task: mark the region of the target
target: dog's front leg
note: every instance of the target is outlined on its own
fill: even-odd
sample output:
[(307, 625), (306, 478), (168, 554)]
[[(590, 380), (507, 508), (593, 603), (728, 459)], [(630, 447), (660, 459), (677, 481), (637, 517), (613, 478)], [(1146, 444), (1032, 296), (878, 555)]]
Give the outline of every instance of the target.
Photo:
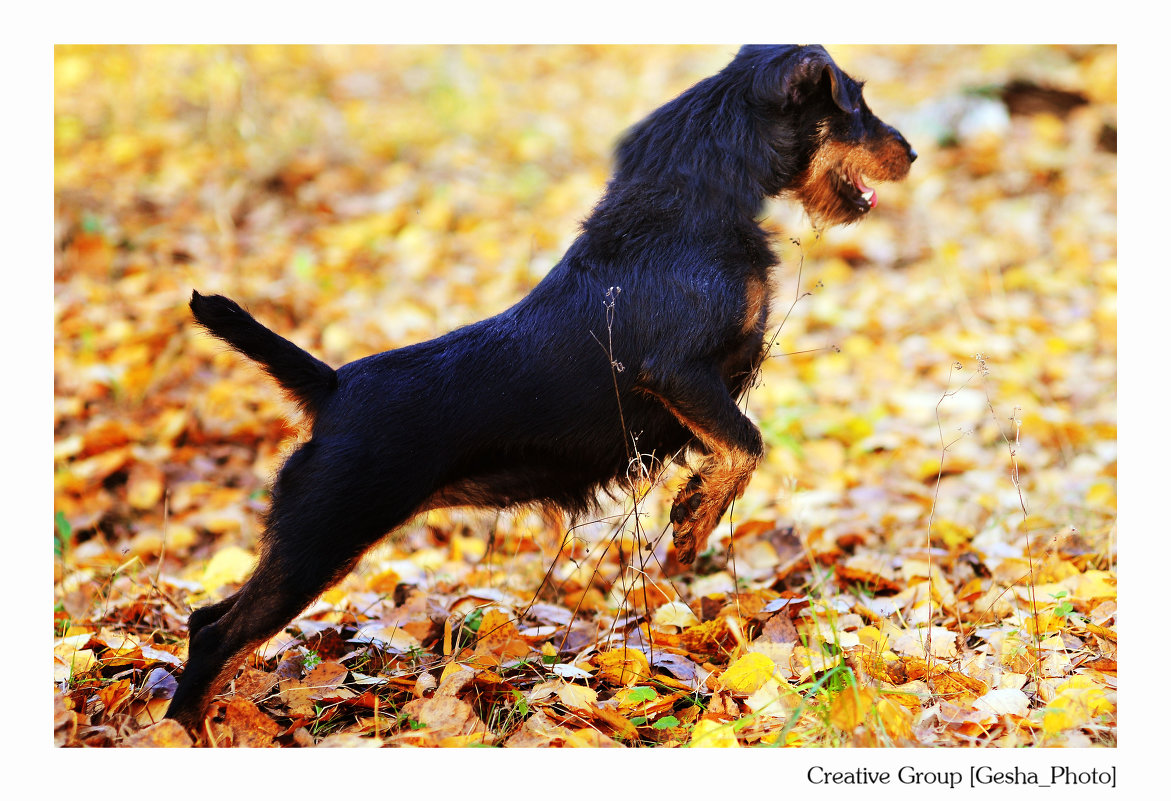
[(673, 536), (677, 557), (682, 564), (690, 564), (705, 546), (709, 536), (730, 504), (743, 493), (763, 454), (763, 445), (760, 432), (738, 407), (715, 369), (705, 366), (690, 370), (674, 372), (669, 376), (639, 375), (638, 388), (656, 398), (684, 426), (694, 435), (706, 452), (698, 467), (677, 495), (671, 509)]

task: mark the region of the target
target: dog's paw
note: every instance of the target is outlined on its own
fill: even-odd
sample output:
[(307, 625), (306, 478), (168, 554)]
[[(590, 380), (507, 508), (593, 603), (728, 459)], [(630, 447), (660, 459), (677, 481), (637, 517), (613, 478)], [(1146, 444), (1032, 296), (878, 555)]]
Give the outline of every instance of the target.
[(671, 509), (670, 517), (673, 527), (673, 539), (678, 561), (685, 565), (691, 564), (706, 546), (708, 538), (734, 500), (742, 495), (752, 474), (755, 464), (737, 467), (709, 463), (693, 474), (676, 496)]
[(678, 493), (672, 505), (670, 516), (673, 528), (673, 540), (678, 561), (682, 564), (691, 564), (706, 544), (707, 538), (715, 527), (727, 506), (723, 499), (715, 498), (704, 489), (705, 480), (702, 474), (695, 473)]

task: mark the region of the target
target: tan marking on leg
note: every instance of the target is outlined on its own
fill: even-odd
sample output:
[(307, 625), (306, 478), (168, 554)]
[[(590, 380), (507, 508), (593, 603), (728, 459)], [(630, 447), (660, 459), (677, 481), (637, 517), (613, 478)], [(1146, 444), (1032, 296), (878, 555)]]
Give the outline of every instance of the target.
[(676, 496), (672, 506), (673, 539), (678, 560), (683, 564), (690, 564), (706, 546), (709, 537), (732, 502), (742, 495), (762, 457), (735, 450), (728, 449), (708, 456)]
[(768, 286), (765, 282), (755, 278), (750, 278), (747, 283), (746, 294), (746, 310), (745, 319), (741, 329), (744, 336), (754, 332), (761, 323), (762, 316), (767, 316), (768, 294)]
[(659, 395), (648, 390), (648, 394), (655, 397), (690, 431), (698, 438), (708, 452), (689, 480), (679, 492), (672, 505), (671, 518), (677, 558), (683, 564), (690, 564), (706, 546), (707, 540), (732, 501), (741, 496), (762, 457), (728, 445), (725, 441), (714, 438), (706, 430)]

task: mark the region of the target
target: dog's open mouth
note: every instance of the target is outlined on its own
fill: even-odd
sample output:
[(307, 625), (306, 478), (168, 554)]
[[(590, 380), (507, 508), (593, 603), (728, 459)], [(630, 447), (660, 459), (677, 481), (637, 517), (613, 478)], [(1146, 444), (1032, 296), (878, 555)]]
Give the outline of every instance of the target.
[(877, 206), (877, 192), (866, 184), (862, 173), (851, 174), (843, 171), (837, 175), (837, 182), (839, 193), (862, 213), (866, 213)]

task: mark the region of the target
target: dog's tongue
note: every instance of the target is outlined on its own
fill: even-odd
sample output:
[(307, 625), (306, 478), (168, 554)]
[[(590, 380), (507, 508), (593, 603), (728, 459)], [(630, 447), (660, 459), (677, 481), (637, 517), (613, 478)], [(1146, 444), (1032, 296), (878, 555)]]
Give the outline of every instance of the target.
[(873, 210), (877, 205), (877, 195), (874, 189), (870, 188), (862, 182), (861, 177), (854, 179), (854, 184), (862, 196)]

